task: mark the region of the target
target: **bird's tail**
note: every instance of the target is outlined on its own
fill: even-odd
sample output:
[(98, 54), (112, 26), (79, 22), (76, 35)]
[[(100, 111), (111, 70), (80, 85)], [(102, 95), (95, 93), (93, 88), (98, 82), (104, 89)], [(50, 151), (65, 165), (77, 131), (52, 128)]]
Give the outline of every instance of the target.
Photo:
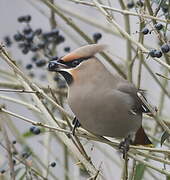
[(152, 142), (150, 141), (143, 128), (142, 129), (142, 125), (138, 130), (135, 136), (135, 139), (132, 144), (135, 145), (140, 145), (149, 146), (153, 146)]

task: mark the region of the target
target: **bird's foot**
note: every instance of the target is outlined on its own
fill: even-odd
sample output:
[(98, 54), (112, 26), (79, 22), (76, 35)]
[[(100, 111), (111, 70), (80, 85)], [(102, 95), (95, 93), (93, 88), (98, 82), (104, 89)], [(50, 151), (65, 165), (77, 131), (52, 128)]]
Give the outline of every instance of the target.
[(123, 154), (123, 159), (127, 159), (127, 153), (129, 150), (129, 145), (132, 144), (132, 141), (130, 136), (126, 137), (123, 141), (120, 142), (119, 147), (120, 150)]
[(73, 124), (74, 125), (72, 131), (73, 137), (75, 134), (76, 127), (77, 128), (81, 126), (81, 125), (76, 117), (73, 119), (72, 125)]

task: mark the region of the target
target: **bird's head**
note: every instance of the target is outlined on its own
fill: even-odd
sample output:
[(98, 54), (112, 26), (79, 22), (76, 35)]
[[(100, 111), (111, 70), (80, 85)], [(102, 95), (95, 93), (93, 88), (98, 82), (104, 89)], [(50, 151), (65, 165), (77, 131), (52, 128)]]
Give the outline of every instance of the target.
[(90, 44), (92, 45), (87, 45), (79, 48), (68, 54), (63, 57), (57, 59), (49, 62), (48, 69), (50, 71), (58, 72), (62, 74), (69, 85), (73, 80), (73, 79), (72, 75), (69, 70), (72, 69), (74, 69), (81, 65), (82, 62), (90, 59), (94, 57), (95, 54), (100, 52), (104, 50), (106, 47), (106, 45), (96, 44)]

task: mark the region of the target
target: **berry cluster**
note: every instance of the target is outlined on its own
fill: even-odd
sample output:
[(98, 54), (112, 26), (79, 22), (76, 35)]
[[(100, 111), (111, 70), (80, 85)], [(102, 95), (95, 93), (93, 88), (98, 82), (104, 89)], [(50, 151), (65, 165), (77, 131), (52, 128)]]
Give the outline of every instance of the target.
[[(4, 41), (6, 46), (10, 48), (13, 43), (17, 43), (19, 50), (25, 55), (29, 53), (32, 55), (31, 61), (28, 62), (25, 67), (29, 72), (29, 76), (33, 78), (36, 75), (31, 70), (35, 67), (41, 68), (45, 66), (49, 60), (56, 58), (51, 56), (53, 54), (55, 50), (54, 48), (65, 41), (65, 38), (57, 28), (52, 29), (51, 31), (45, 32), (40, 28), (35, 29), (31, 27), (31, 23), (32, 17), (29, 15), (25, 15), (18, 18), (18, 21), (21, 25), (21, 30), (14, 34), (12, 38), (9, 36), (4, 37)], [(60, 81), (61, 83), (61, 87), (65, 87), (64, 85), (65, 81), (60, 80), (59, 76), (58, 79), (55, 78), (56, 81), (59, 82), (59, 88), (60, 86)], [(70, 51), (70, 47), (66, 46), (63, 51), (68, 53)]]
[(162, 52), (160, 50), (152, 49), (149, 51), (149, 55), (152, 57), (155, 57), (160, 58), (162, 56)]
[[(154, 25), (155, 30), (159, 31), (163, 29), (164, 26), (160, 23), (158, 23)], [(150, 33), (154, 30), (150, 30), (146, 27), (145, 27), (141, 30), (141, 34), (142, 32), (145, 36), (146, 35), (149, 33), (152, 34)]]
[[(23, 148), (22, 152), (19, 152), (18, 147), (16, 145), (17, 141), (16, 140), (12, 140), (14, 141), (11, 141), (11, 144), (14, 146), (11, 146), (11, 154), (13, 157), (12, 161), (13, 165), (13, 166), (18, 165), (19, 165), (21, 161), (25, 160), (30, 157), (32, 153), (31, 153), (30, 149), (26, 146)], [(3, 168), (5, 167), (1, 168), (0, 169), (0, 176), (10, 170), (8, 169), (10, 168)], [(20, 157), (22, 159), (18, 161), (17, 161)], [(4, 164), (8, 164), (6, 163), (8, 162), (4, 163)]]
[(164, 54), (169, 52), (170, 50), (170, 44), (167, 43), (162, 45), (160, 50), (152, 49), (150, 50), (149, 54), (151, 57), (155, 57), (160, 58), (162, 56), (163, 52)]
[(33, 29), (30, 24), (31, 20), (31, 16), (29, 15), (25, 15), (27, 16), (21, 16), (18, 18), (18, 22), (26, 24), (25, 25), (22, 31), (23, 32), (20, 32), (16, 33), (13, 37), (16, 42), (18, 42), (18, 45), (24, 55), (31, 51), (32, 52), (36, 52), (40, 50), (43, 50), (44, 55), (49, 55), (51, 52), (51, 46), (55, 44), (56, 45), (57, 45), (65, 41), (65, 37), (60, 34), (58, 29), (52, 29), (51, 31), (47, 32), (42, 32), (44, 31), (40, 28), (33, 30)]
[[(164, 54), (169, 52), (170, 50), (170, 43), (166, 43), (162, 45), (160, 49), (161, 50), (151, 49), (149, 53), (149, 54), (151, 57), (155, 57), (159, 58), (162, 57), (163, 52)], [(160, 23), (158, 23), (154, 25), (155, 30), (159, 31), (163, 29), (165, 27)], [(146, 34), (151, 33), (152, 29), (151, 32), (149, 29), (145, 27), (145, 29), (144, 27), (141, 31), (142, 34), (143, 32), (143, 35), (148, 35)]]
[[(127, 4), (127, 8), (130, 9), (134, 8), (135, 7), (139, 7), (140, 8), (144, 6), (145, 1), (143, 0), (135, 0), (137, 1), (133, 0), (129, 0)], [(168, 10), (169, 6), (168, 1), (163, 1), (165, 2), (161, 3), (160, 8), (167, 19), (168, 15)], [(157, 4), (159, 1), (152, 1)]]
[[(25, 68), (29, 71), (29, 75), (32, 79), (35, 75), (31, 70), (35, 67), (41, 68), (45, 66), (46, 65), (48, 61), (57, 59), (59, 57), (53, 56), (54, 52), (54, 48), (58, 46), (60, 44), (64, 42), (65, 42), (65, 38), (57, 28), (52, 29), (51, 31), (45, 32), (44, 32), (42, 28), (38, 28), (36, 29), (32, 28), (31, 23), (32, 17), (29, 15), (26, 15), (18, 17), (18, 21), (21, 25), (22, 29), (13, 35), (13, 39), (8, 36), (4, 37), (4, 41), (6, 46), (9, 47), (15, 42), (22, 53), (23, 54), (25, 55), (29, 53), (33, 53), (32, 54), (31, 62), (30, 60), (25, 66)], [(57, 83), (58, 88), (65, 88), (66, 84), (65, 80), (61, 79), (61, 77), (57, 75), (54, 76), (54, 81), (58, 82)], [(102, 33), (96, 32), (97, 33), (94, 33), (92, 38), (96, 44), (102, 37)], [(65, 51), (63, 52), (69, 53), (71, 49), (69, 46), (65, 46), (63, 50)], [(44, 77), (41, 76), (41, 80), (42, 78), (44, 79), (46, 77), (42, 76)]]

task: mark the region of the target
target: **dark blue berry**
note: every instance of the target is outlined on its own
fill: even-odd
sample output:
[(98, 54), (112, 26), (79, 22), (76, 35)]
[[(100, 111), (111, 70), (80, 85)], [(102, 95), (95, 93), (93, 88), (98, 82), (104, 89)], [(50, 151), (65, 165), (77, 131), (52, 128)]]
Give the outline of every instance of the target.
[(58, 36), (59, 34), (59, 30), (57, 29), (52, 29), (52, 31), (44, 33), (43, 34), (43, 38), (49, 38), (54, 36)]
[(32, 32), (32, 29), (29, 27), (25, 27), (23, 30), (24, 35), (25, 34), (28, 34)]
[(164, 53), (168, 53), (170, 50), (170, 46), (167, 44), (165, 44), (161, 46), (161, 51)]
[(60, 35), (58, 37), (58, 42), (61, 43), (65, 41), (65, 40), (64, 36)]
[(26, 46), (25, 48), (22, 49), (22, 53), (24, 54), (28, 54), (29, 50)]
[(132, 1), (127, 3), (127, 7), (130, 9), (134, 7), (134, 2)]
[(144, 4), (142, 0), (140, 0), (136, 2), (137, 6), (142, 7), (143, 7)]
[(22, 155), (23, 158), (25, 159), (29, 157), (29, 153), (25, 152), (23, 152)]
[(20, 41), (24, 39), (24, 36), (20, 33), (18, 33), (13, 36), (13, 37), (15, 41)]
[(36, 127), (33, 129), (33, 133), (36, 135), (40, 134), (41, 132), (40, 128)]
[(4, 169), (0, 171), (1, 174), (3, 174), (7, 171), (5, 170)]
[(62, 35), (58, 35), (54, 42), (57, 44), (59, 44), (65, 41), (65, 39)]
[(35, 126), (31, 126), (29, 130), (31, 131), (29, 132), (33, 132), (33, 131), (36, 127)]
[(156, 50), (155, 55), (158, 59), (159, 58), (162, 56), (162, 52), (160, 50)]
[(25, 17), (24, 16), (20, 16), (19, 18), (18, 16), (18, 22), (24, 22), (25, 21)]
[(28, 33), (30, 34), (27, 34), (24, 36), (25, 38), (28, 42), (32, 42), (33, 41), (34, 35), (33, 33)]
[(26, 66), (26, 70), (27, 69), (29, 70), (33, 68), (33, 65), (31, 64), (27, 64)]
[(149, 51), (149, 55), (152, 57), (156, 57), (155, 53), (156, 51), (156, 49), (152, 49)]
[(141, 32), (145, 35), (149, 33), (149, 29), (147, 28), (143, 28)]
[(157, 29), (155, 30), (161, 30), (163, 27), (164, 26), (160, 23), (158, 23), (153, 26)]
[(15, 144), (16, 144), (16, 140), (13, 140), (12, 143)]
[(28, 22), (32, 21), (31, 20), (31, 16), (30, 15), (26, 15), (25, 17), (25, 21)]
[(31, 127), (30, 128), (30, 132), (32, 132), (32, 133), (37, 135), (41, 133), (41, 132), (40, 128), (36, 127), (37, 126), (33, 126)]
[(66, 52), (70, 52), (70, 47), (65, 47), (64, 50)]
[(40, 28), (39, 28), (35, 30), (34, 33), (36, 35), (40, 35), (42, 33), (42, 29)]
[(59, 35), (59, 30), (57, 29), (52, 29), (51, 33), (52, 37), (54, 35), (55, 36)]
[(38, 57), (34, 56), (30, 59), (34, 62), (38, 61), (37, 60), (37, 58)]
[(31, 21), (31, 16), (29, 15), (24, 15), (26, 16), (21, 16), (18, 18), (18, 22), (27, 22), (27, 23)]
[(12, 43), (12, 42), (9, 36), (5, 36), (4, 39), (5, 45), (8, 47), (10, 47)]
[(51, 32), (46, 32), (42, 34), (43, 38), (45, 39), (51, 37)]
[(56, 166), (56, 162), (52, 162), (50, 165), (51, 167), (55, 167)]
[(97, 42), (98, 42), (98, 40), (102, 38), (102, 34), (100, 33), (94, 33), (93, 36), (94, 41)]
[(16, 160), (13, 159), (13, 164), (15, 165), (16, 164)]
[(42, 67), (46, 65), (46, 60), (42, 59), (41, 60), (37, 60), (36, 63), (37, 68), (38, 67)]

